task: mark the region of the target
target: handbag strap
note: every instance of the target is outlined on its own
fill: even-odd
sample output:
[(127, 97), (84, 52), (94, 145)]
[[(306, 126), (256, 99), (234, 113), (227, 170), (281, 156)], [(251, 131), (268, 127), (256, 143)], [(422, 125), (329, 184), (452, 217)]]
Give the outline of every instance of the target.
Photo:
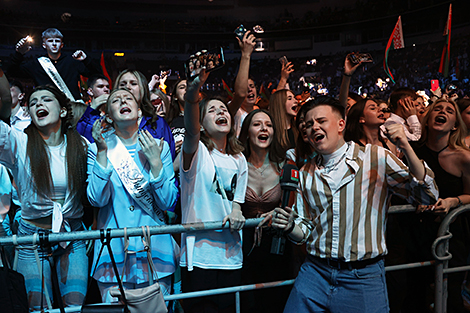
[(129, 246), (129, 239), (127, 233), (127, 227), (124, 228), (124, 247), (125, 253), (123, 271), (121, 275), (121, 281), (123, 277), (126, 264), (127, 258), (128, 253), (136, 254), (137, 253), (147, 251), (147, 257), (149, 269), (148, 278), (149, 276), (149, 286), (154, 285), (154, 279), (153, 275), (155, 275), (157, 281), (159, 280), (155, 265), (154, 264), (151, 253), (151, 238), (149, 226), (141, 226), (142, 230), (142, 241), (144, 246), (143, 250), (136, 251), (136, 252), (128, 250)]
[[(106, 229), (106, 233), (104, 237), (103, 235), (100, 240), (104, 246), (104, 243), (107, 247), (109, 254), (111, 262), (112, 262), (113, 268), (120, 291), (123, 302), (127, 305), (127, 299), (126, 299), (122, 283), (122, 281), (119, 276), (119, 273), (117, 267), (111, 247), (110, 242), (111, 239), (110, 234), (111, 230), (110, 228)], [(105, 237), (107, 238), (102, 238)]]

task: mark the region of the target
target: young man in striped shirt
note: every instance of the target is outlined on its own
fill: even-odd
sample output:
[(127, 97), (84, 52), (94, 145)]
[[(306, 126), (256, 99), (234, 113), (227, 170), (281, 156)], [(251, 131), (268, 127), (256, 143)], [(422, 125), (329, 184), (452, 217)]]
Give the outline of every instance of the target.
[(411, 203), (433, 204), (438, 197), (438, 191), (433, 178), (434, 174), (415, 154), (409, 144), (401, 124), (395, 124), (387, 126), (387, 136), (403, 151), (410, 167), (405, 166), (399, 159), (388, 150), (372, 145), (360, 146), (352, 142), (344, 142), (343, 133), (345, 128), (344, 109), (337, 100), (327, 97), (322, 97), (315, 100), (312, 108), (306, 114), (305, 118), (309, 142), (316, 151), (317, 155), (300, 170), (300, 188), (293, 208), (276, 208), (273, 214), (273, 227), (284, 230), (291, 240), (300, 244), (307, 243), (308, 256), (300, 271), (286, 306), (284, 312), (388, 312), (388, 304), (383, 257), (387, 252), (385, 241), (385, 224), (391, 195), (396, 194), (406, 199)]

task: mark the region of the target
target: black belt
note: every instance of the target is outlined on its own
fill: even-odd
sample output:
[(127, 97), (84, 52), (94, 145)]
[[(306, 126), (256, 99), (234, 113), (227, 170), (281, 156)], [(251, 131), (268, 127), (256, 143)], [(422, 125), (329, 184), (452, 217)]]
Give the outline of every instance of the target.
[(322, 258), (314, 256), (311, 256), (313, 260), (329, 266), (329, 267), (341, 270), (349, 269), (348, 270), (365, 268), (366, 266), (374, 264), (383, 259), (383, 257), (381, 256), (370, 259), (368, 259), (357, 261), (352, 261), (348, 262), (336, 259), (328, 258)]

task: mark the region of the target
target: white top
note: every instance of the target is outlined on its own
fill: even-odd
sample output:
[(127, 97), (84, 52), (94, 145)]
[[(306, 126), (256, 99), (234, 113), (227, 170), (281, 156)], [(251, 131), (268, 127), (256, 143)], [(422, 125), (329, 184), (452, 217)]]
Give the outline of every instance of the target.
[(51, 171), (51, 175), (53, 183), (53, 192), (52, 199), (59, 200), (65, 198), (67, 187), (67, 174), (65, 161), (66, 149), (65, 140), (60, 145), (56, 146), (49, 146), (50, 157)]
[(406, 120), (399, 116), (393, 113), (392, 112), (390, 116), (381, 127), (382, 132), (386, 133), (385, 126), (391, 124), (402, 124), (404, 127), (405, 134), (409, 142), (410, 141), (418, 141), (421, 136), (421, 125), (417, 116), (413, 115), (409, 116)]
[[(54, 207), (58, 205), (49, 197), (37, 194), (33, 183), (33, 178), (30, 172), (30, 166), (26, 151), (28, 138), (25, 133), (9, 126), (0, 120), (0, 163), (10, 169), (18, 188), (19, 198), (21, 204), (22, 218), (29, 219), (36, 219), (46, 217), (52, 215)], [(79, 218), (83, 217), (83, 208), (79, 198), (70, 193), (68, 187), (65, 193), (65, 201), (60, 207), (60, 211), (62, 212), (64, 219)], [(57, 165), (51, 161), (51, 169)], [(66, 146), (66, 136), (64, 146)]]
[(239, 108), (233, 119), (234, 119), (234, 123), (233, 128), (235, 129), (237, 138), (238, 138), (240, 133), (243, 122), (245, 118), (248, 114), (248, 112), (247, 112), (241, 108)]
[(16, 113), (10, 117), (10, 125), (20, 131), (22, 131), (27, 127), (29, 126), (31, 122), (31, 118), (29, 114), (23, 107), (19, 107)]
[[(208, 222), (221, 221), (232, 212), (232, 200), (238, 203), (244, 203), (248, 175), (246, 158), (241, 153), (234, 156), (223, 154), (216, 150), (209, 152), (207, 147), (200, 141), (189, 170), (185, 171), (180, 165), (182, 213), (182, 223)], [(238, 269), (242, 267), (242, 231), (231, 232), (227, 229), (214, 231), (204, 231), (193, 234), (182, 233), (182, 253), (180, 265), (192, 270), (193, 266), (205, 269)], [(220, 191), (218, 180), (226, 193)]]

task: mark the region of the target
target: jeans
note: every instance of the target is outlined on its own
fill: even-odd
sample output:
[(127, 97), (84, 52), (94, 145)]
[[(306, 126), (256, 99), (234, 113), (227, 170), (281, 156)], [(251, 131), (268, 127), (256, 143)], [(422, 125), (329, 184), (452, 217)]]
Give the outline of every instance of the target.
[(384, 261), (382, 260), (359, 269), (336, 269), (320, 261), (309, 255), (302, 266), (297, 278), (284, 310), (285, 313), (295, 312), (296, 313), (307, 312), (356, 313), (389, 312), (385, 275)]
[[(73, 241), (64, 249), (57, 243), (51, 245), (52, 255), (50, 258), (45, 249), (38, 247), (40, 263), (43, 273), (45, 286), (52, 301), (53, 294), (51, 282), (51, 266), (47, 259), (51, 258), (56, 265), (59, 287), (60, 292), (65, 306), (74, 305), (81, 305), (87, 289), (88, 259), (87, 261), (85, 241), (81, 240)], [(40, 277), (37, 263), (34, 252), (30, 246), (20, 246), (18, 254), (18, 264), (17, 269), (25, 278), (25, 283), (29, 301), (30, 308), (37, 310), (46, 305), (45, 293), (42, 296), (42, 278)], [(19, 225), (18, 232), (18, 236), (31, 235), (37, 232), (48, 231), (21, 220)], [(71, 222), (72, 230), (80, 230), (84, 228), (79, 220)]]

